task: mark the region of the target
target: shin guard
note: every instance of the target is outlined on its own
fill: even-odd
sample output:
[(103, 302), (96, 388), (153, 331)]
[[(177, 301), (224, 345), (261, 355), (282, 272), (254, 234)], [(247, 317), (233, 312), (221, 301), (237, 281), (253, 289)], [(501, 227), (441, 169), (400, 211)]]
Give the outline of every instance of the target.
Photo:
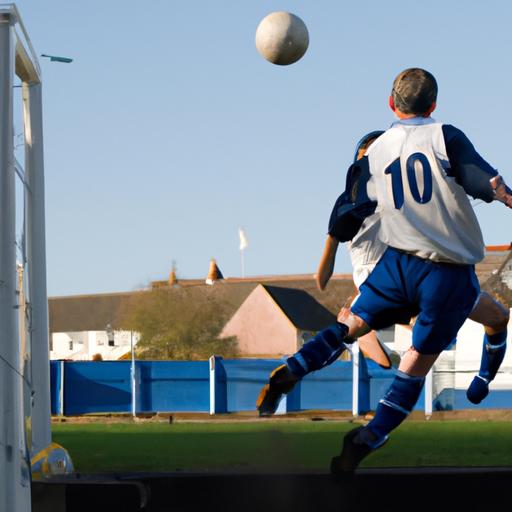
[(402, 372), (398, 371), (395, 378), (390, 387), (384, 396), (380, 401), (376, 411), (375, 417), (371, 420), (367, 427), (377, 438), (365, 440), (370, 445), (380, 446), (387, 438), (390, 432), (396, 428), (403, 422), (413, 409), (421, 393), (424, 384), (425, 378), (412, 376)]
[(489, 394), (489, 384), (495, 377), (503, 361), (506, 351), (507, 329), (494, 335), (484, 335), (484, 339), (481, 360), (481, 364), (478, 376), (475, 377), (469, 387), (466, 394), (468, 399), (475, 404), (479, 403)]
[(346, 348), (344, 342), (348, 329), (347, 325), (336, 322), (336, 323), (319, 332), (309, 341), (295, 354), (287, 359), (286, 363), (291, 372), (297, 376), (302, 377), (311, 372), (322, 368), (334, 362), (343, 352)]
[(493, 335), (485, 335), (480, 368), (479, 375), (490, 382), (494, 379), (504, 358), (506, 350), (507, 330)]

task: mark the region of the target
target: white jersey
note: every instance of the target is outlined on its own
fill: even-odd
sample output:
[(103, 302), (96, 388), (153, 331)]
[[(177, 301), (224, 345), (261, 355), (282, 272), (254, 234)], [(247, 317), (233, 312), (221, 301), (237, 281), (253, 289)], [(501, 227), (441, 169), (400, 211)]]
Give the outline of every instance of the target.
[(379, 238), (379, 233), (381, 228), (380, 213), (374, 213), (365, 219), (360, 229), (354, 238), (349, 242), (348, 247), (353, 269), (353, 279), (355, 284), (358, 289), (370, 274), (377, 263), (384, 253), (387, 247)]
[(475, 264), (484, 258), (484, 242), (478, 222), (465, 191), (446, 171), (450, 165), (446, 150), (441, 123), (437, 123), (431, 118), (416, 118), (407, 122), (397, 122), (374, 142), (367, 152), (371, 176), (369, 187), (378, 203), (376, 215), (380, 215), (380, 239), (384, 244), (410, 253), (425, 259), (462, 264)]

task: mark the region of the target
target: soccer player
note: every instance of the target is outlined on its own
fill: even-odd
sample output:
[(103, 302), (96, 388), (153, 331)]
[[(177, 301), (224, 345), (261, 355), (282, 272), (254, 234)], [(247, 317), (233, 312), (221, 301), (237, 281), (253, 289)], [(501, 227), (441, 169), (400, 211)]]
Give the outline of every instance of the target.
[[(403, 357), (394, 381), (380, 402), (374, 418), (367, 426), (354, 429), (345, 436), (341, 455), (333, 459), (331, 468), (334, 473), (353, 471), (363, 458), (386, 442), (391, 431), (401, 424), (415, 405), (423, 386), (425, 376), (438, 356), (452, 341), (479, 297), (479, 288), (473, 266), (484, 257), (484, 246), (479, 226), (466, 194), (488, 201), (497, 199), (512, 207), (512, 194), (496, 171), (480, 157), (465, 135), (454, 127), (435, 122), (430, 116), (436, 106), (437, 84), (434, 77), (425, 70), (414, 68), (401, 72), (394, 81), (389, 103), (399, 120), (373, 143), (360, 162), (369, 171), (368, 191), (377, 201), (381, 224), (379, 237), (388, 247), (370, 275), (361, 286), (361, 293), (351, 310), (357, 322), (376, 328), (417, 316), (413, 331), (412, 347)], [(497, 350), (504, 340), (489, 340)]]
[[(488, 395), (490, 382), (495, 378), (506, 352), (507, 327), (510, 314), (508, 309), (485, 292), (482, 292), (468, 318), (484, 325), (485, 332), (479, 373), (473, 380), (467, 391), (467, 397), (473, 403), (478, 404)], [(352, 167), (348, 171), (346, 191), (337, 201), (330, 219), (329, 232), (317, 274), (317, 286), (323, 290), (332, 276), (338, 244), (347, 237), (346, 228), (347, 219), (346, 217), (347, 205), (353, 208), (357, 206), (357, 189), (365, 190), (366, 184), (360, 176), (353, 176)], [(353, 268), (354, 281), (357, 288), (364, 282), (386, 250), (387, 246), (379, 240), (380, 218), (378, 210), (365, 218), (360, 229), (349, 243), (349, 250)], [(375, 131), (364, 136), (356, 145), (356, 161), (362, 158), (372, 143), (385, 132)], [(368, 200), (363, 197), (362, 203)], [(468, 151), (475, 151), (470, 147)]]
[[(357, 289), (364, 282), (386, 250), (387, 246), (379, 240), (380, 218), (379, 213), (375, 211), (376, 204), (369, 199), (365, 189), (369, 175), (360, 172), (359, 168), (351, 166), (347, 172), (346, 189), (336, 202), (329, 223), (329, 232), (316, 276), (318, 288), (324, 290), (333, 272), (336, 254), (339, 242), (348, 241), (353, 268), (353, 278)], [(468, 399), (475, 404), (480, 403), (489, 393), (489, 384), (495, 377), (504, 357), (506, 349), (507, 326), (510, 312), (500, 303), (492, 298), (489, 294), (482, 292), (469, 318), (485, 326), (482, 359), (479, 375), (475, 377), (467, 392)], [(373, 331), (357, 339), (364, 356), (372, 359), (385, 368), (389, 368), (391, 364), (388, 354)], [(262, 416), (274, 414), (283, 394), (276, 385), (272, 390), (267, 384), (260, 394), (257, 405)], [(356, 146), (354, 163), (362, 158), (371, 144), (385, 132), (376, 130), (364, 136)], [(285, 364), (273, 371), (273, 382), (279, 381), (286, 382), (286, 392), (290, 392), (298, 380), (289, 370)], [(331, 353), (324, 354), (325, 362), (313, 366), (317, 370), (333, 362), (346, 348), (347, 341)], [(348, 313), (345, 309), (340, 316)], [(320, 348), (326, 347), (324, 342)], [(330, 334), (323, 332), (322, 336)]]
[(479, 295), (479, 287), (473, 266), (484, 257), (484, 247), (481, 232), (466, 193), (489, 202), (497, 198), (512, 208), (512, 194), (496, 171), (480, 157), (464, 134), (455, 128), (435, 122), (430, 116), (436, 106), (437, 83), (430, 73), (417, 67), (403, 71), (395, 80), (390, 98), (390, 106), (399, 120), (376, 141), (357, 164), (358, 172), (369, 174), (368, 195), (378, 207), (381, 225), (379, 235), (387, 248), (372, 272), (361, 286), (359, 295), (348, 316), (340, 316), (337, 323), (319, 334), (288, 360), (284, 369), (275, 371), (270, 378), (268, 395), (286, 391), (287, 387), (310, 371), (320, 368), (329, 362), (329, 354), (341, 350), (342, 345), (373, 329), (383, 328), (398, 323), (407, 323), (411, 317), (418, 317), (413, 329), (412, 348), (403, 356), (397, 375), (378, 407), (374, 418), (367, 426), (354, 429), (345, 436), (341, 455), (333, 459), (331, 469), (333, 473), (352, 472), (363, 458), (386, 442), (391, 431), (401, 424), (415, 405), (424, 383), (424, 378), (440, 352), (448, 346), (473, 308)]

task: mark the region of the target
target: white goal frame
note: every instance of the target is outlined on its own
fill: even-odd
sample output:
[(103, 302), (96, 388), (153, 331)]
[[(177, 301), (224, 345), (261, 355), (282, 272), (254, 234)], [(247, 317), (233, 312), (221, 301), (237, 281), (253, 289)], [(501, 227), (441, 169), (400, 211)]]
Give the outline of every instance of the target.
[[(30, 457), (51, 444), (48, 314), (46, 270), (44, 180), (41, 70), (36, 55), (15, 4), (0, 4), (0, 415), (0, 510), (23, 512), (31, 510), (30, 475)], [(24, 154), (24, 169), (15, 157), (13, 121), (14, 101), (13, 91), (15, 76), (21, 81), (23, 110)], [(16, 179), (20, 179), (24, 189), (23, 261), (16, 263)]]

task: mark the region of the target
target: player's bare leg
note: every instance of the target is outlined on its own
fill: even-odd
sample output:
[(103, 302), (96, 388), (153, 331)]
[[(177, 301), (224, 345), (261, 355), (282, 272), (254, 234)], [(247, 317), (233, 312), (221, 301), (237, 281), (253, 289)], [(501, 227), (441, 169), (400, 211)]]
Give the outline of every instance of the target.
[(381, 368), (385, 369), (396, 368), (399, 363), (400, 357), (397, 352), (391, 351), (380, 341), (376, 332), (372, 331), (358, 338), (357, 342), (360, 350), (364, 357), (377, 363)]
[(338, 314), (337, 318), (337, 322), (347, 327), (347, 332), (346, 337), (351, 340), (354, 340), (369, 333), (371, 329), (362, 318), (352, 313), (349, 308), (341, 308)]
[(410, 347), (402, 357), (398, 370), (408, 375), (416, 377), (425, 377), (428, 373), (439, 356), (439, 354), (423, 354), (418, 352), (414, 347)]
[(472, 320), (483, 325), (487, 334), (492, 335), (499, 333), (506, 329), (509, 319), (510, 314), (508, 309), (486, 292), (481, 292), (476, 305), (475, 306), (469, 317)]
[[(349, 312), (338, 317), (338, 322), (319, 332), (296, 353), (287, 359), (286, 363), (281, 365), (274, 370), (270, 376), (269, 381), (262, 389), (257, 399), (256, 406), (260, 416), (269, 416), (275, 413), (283, 395), (288, 394), (305, 375), (329, 365), (336, 361), (346, 349), (348, 344), (353, 343), (356, 338), (367, 333), (370, 329), (362, 319)], [(341, 317), (344, 321), (340, 322)]]
[[(348, 308), (342, 308), (336, 320), (349, 326), (349, 336), (353, 338), (357, 338), (358, 345), (365, 358), (373, 360), (380, 366), (385, 369), (390, 369), (393, 365), (388, 349), (381, 343), (375, 331), (373, 331), (367, 326), (363, 320), (356, 315), (353, 315)], [(395, 359), (399, 359), (398, 353)]]
[(373, 420), (367, 425), (352, 430), (345, 435), (341, 455), (333, 458), (331, 462), (331, 473), (338, 476), (350, 475), (364, 458), (385, 444), (389, 433), (400, 425), (407, 417), (412, 410), (418, 399), (424, 384), (425, 377), (440, 354), (422, 354), (412, 347), (402, 357), (397, 374), (391, 386), (380, 402)]
[(488, 294), (484, 292), (480, 294), (478, 301), (469, 318), (484, 325), (485, 332), (479, 373), (474, 378), (467, 391), (467, 397), (473, 403), (478, 404), (488, 395), (490, 382), (494, 379), (504, 358), (506, 350), (507, 329), (510, 313), (504, 306)]

